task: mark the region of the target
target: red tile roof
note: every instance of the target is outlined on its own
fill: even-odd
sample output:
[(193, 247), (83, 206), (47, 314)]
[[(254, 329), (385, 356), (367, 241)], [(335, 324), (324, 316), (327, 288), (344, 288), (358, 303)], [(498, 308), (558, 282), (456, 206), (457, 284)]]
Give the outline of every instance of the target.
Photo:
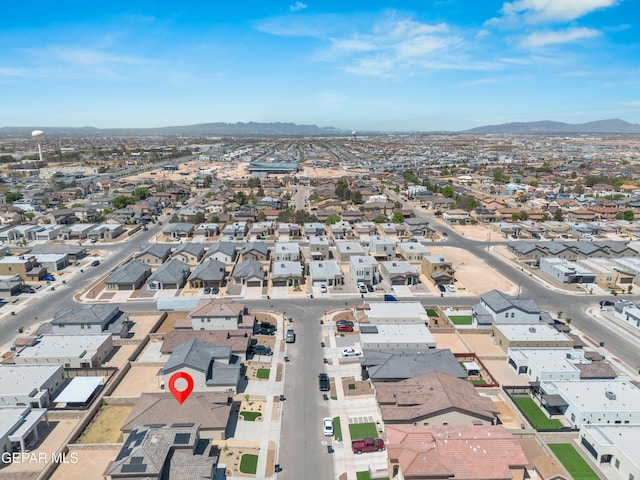
[(516, 437), (500, 426), (387, 426), (386, 431), (388, 437), (387, 448), (389, 458), (392, 462), (397, 461), (406, 479), (430, 478), (436, 476), (451, 476), (458, 480), (511, 480), (513, 476), (512, 468), (524, 468), (528, 461)]

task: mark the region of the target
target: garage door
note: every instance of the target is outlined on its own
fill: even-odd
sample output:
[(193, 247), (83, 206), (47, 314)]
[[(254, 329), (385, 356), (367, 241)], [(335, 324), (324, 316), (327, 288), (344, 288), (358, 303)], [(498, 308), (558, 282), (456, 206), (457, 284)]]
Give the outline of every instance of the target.
[(261, 282), (259, 281), (247, 281), (246, 285), (249, 287), (261, 287)]

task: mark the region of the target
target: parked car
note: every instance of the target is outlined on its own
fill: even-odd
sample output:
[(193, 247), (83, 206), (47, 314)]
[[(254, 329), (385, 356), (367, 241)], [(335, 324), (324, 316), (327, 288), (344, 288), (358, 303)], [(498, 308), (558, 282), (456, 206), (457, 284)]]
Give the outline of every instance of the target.
[(393, 302), (397, 301), (397, 299), (394, 295), (390, 294), (385, 294), (384, 296), (384, 300), (385, 302), (389, 302), (389, 301)]
[(358, 289), (360, 293), (365, 293), (367, 292), (367, 288), (365, 284), (362, 282), (358, 282), (357, 285)]
[(100, 265), (100, 261), (98, 260), (94, 260), (91, 264), (91, 266), (95, 267)]
[(52, 275), (48, 275), (42, 278), (44, 279), (42, 280), (47, 281), (55, 281), (55, 277)]
[(326, 284), (321, 284), (320, 287), (320, 293), (327, 293), (328, 291)]
[(352, 441), (352, 451), (357, 454), (360, 454), (364, 452), (382, 451), (385, 450), (385, 445), (383, 440), (378, 438), (364, 438), (364, 439)]
[(259, 335), (274, 335), (277, 330), (276, 326), (268, 322), (255, 323), (253, 330), (253, 333)]
[(353, 324), (349, 325), (350, 324), (337, 324), (336, 328), (338, 332), (352, 332), (354, 331), (354, 327)]
[(286, 343), (294, 343), (295, 341), (296, 337), (295, 333), (293, 329), (289, 329), (286, 333)]
[(447, 285), (446, 286), (446, 290), (453, 293), (454, 291), (455, 293), (455, 286), (451, 284)]
[(211, 293), (215, 295), (219, 293), (219, 287), (212, 287), (211, 292)]
[(371, 284), (367, 284), (367, 286), (366, 286), (368, 291), (370, 292), (374, 292), (374, 288)]
[(252, 349), (252, 353), (255, 355), (261, 355), (270, 356), (273, 354), (272, 349), (263, 345), (255, 345)]
[(211, 288), (207, 287), (205, 287), (203, 293), (206, 294), (210, 294), (211, 292)]
[(348, 325), (353, 326), (354, 324), (353, 322), (345, 319), (341, 319), (336, 322), (337, 325)]
[(342, 351), (342, 356), (347, 357), (355, 356), (359, 356), (360, 355), (360, 351), (356, 350), (358, 349), (347, 347), (349, 348), (344, 348)]
[(325, 373), (320, 373), (318, 377), (319, 379), (319, 387), (320, 391), (329, 391), (330, 389), (330, 383), (329, 376)]
[(333, 436), (334, 434), (333, 420), (329, 417), (325, 417), (323, 420), (323, 427), (324, 435), (327, 436)]
[(444, 285), (439, 285), (437, 286), (439, 291), (444, 293), (445, 291), (446, 293), (446, 289)]
[(23, 286), (22, 291), (23, 293), (27, 293), (32, 294), (36, 293), (35, 289), (33, 287), (29, 286)]

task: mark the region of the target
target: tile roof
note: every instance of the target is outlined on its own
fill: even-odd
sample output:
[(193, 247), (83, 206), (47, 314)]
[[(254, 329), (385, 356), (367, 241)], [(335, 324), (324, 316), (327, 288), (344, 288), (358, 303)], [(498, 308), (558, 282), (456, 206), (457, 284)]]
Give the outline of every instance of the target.
[(472, 385), (467, 381), (438, 372), (433, 372), (394, 383), (376, 383), (376, 397), (385, 423), (408, 422), (413, 422), (454, 410), (470, 416), (468, 423), (471, 424), (474, 417), (490, 422), (496, 417), (498, 411), (491, 399), (480, 396)]
[(528, 461), (517, 439), (501, 426), (403, 426), (396, 425), (385, 428), (388, 437), (387, 448), (389, 460), (398, 462), (405, 478), (423, 478), (441, 475), (468, 480), (481, 479), (510, 480), (514, 477), (511, 468), (526, 467)]
[(170, 392), (160, 392), (158, 393), (142, 393), (120, 429), (124, 432), (131, 431), (137, 425), (165, 424), (170, 419), (172, 424), (200, 423), (202, 429), (220, 429), (224, 430), (228, 422), (231, 409), (228, 392), (193, 392), (181, 406)]
[(190, 312), (188, 317), (219, 317), (238, 316), (243, 312), (245, 308), (244, 304), (238, 303), (233, 303), (230, 299), (208, 298), (202, 298)]
[(177, 346), (190, 340), (195, 338), (216, 345), (230, 345), (232, 353), (241, 354), (246, 353), (251, 337), (251, 330), (244, 329), (242, 330), (184, 330), (168, 332), (164, 336), (164, 340), (160, 350), (162, 354), (172, 353)]

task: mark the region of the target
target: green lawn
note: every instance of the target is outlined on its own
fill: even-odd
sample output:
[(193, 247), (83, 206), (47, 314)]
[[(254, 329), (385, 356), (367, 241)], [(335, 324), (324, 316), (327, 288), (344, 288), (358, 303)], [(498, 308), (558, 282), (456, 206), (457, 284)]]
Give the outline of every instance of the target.
[(558, 429), (562, 427), (562, 423), (556, 419), (549, 419), (533, 400), (531, 397), (514, 397), (513, 400), (518, 405), (534, 428), (537, 429)]
[(262, 416), (262, 413), (258, 412), (242, 411), (241, 410), (240, 415), (245, 421), (254, 421), (258, 418)]
[(484, 379), (480, 379), (478, 380), (470, 380), (470, 382), (474, 385), (487, 385), (487, 383)]
[(349, 429), (352, 440), (357, 440), (367, 438), (378, 438), (377, 424), (373, 423), (362, 423), (360, 424), (350, 424)]
[(426, 309), (427, 315), (430, 317), (437, 317), (439, 316), (435, 309)]
[(342, 435), (340, 418), (338, 417), (334, 417), (333, 419), (334, 433), (334, 437), (336, 441), (342, 441)]
[(599, 478), (591, 468), (580, 455), (571, 444), (548, 444), (549, 447), (554, 453), (573, 478), (575, 480), (599, 480)]
[(250, 474), (256, 474), (258, 459), (258, 455), (250, 454), (244, 454), (241, 458), (239, 469), (241, 473)]
[(469, 315), (460, 315), (458, 316), (449, 316), (449, 318), (454, 325), (472, 325), (473, 318)]
[(268, 368), (259, 368), (256, 373), (256, 377), (259, 379), (269, 379), (270, 371), (270, 369)]
[[(368, 471), (364, 471), (360, 472), (357, 472), (356, 475), (356, 479), (359, 480), (371, 480), (371, 478)], [(378, 480), (389, 480), (388, 476), (384, 478)]]

